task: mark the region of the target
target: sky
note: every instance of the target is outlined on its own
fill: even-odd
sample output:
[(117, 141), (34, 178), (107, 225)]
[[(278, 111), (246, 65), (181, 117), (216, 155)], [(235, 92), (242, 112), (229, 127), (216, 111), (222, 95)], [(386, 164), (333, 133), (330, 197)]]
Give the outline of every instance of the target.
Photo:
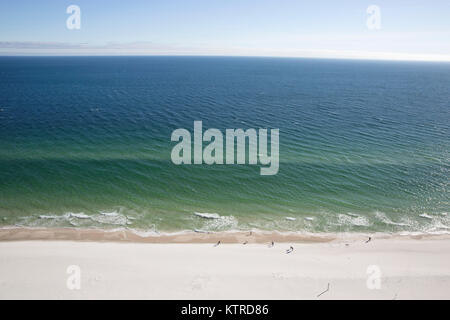
[[(14, 1), (0, 0), (0, 55), (202, 55), (299, 57), (450, 61), (450, 0), (316, 0), (312, 1), (292, 0), (72, 0), (20, 0)], [(77, 5), (81, 12), (79, 29), (69, 29), (66, 23), (70, 15), (66, 11), (70, 5)], [(379, 15), (367, 10), (372, 4), (378, 8)]]

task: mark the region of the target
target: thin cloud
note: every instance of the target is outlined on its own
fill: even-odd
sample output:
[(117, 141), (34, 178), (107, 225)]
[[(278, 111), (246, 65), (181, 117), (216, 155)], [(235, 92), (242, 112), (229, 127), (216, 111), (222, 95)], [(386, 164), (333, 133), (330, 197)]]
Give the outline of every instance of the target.
[(127, 43), (113, 42), (102, 44), (75, 43), (55, 42), (42, 42), (24, 41), (20, 42), (8, 41), (2, 41), (0, 44), (0, 55), (199, 55), (222, 56), (250, 56), (273, 57), (292, 57), (348, 59), (393, 60), (420, 61), (450, 61), (450, 54), (442, 54), (424, 53), (418, 52), (410, 53), (392, 51), (392, 52), (373, 50), (341, 50), (321, 48), (309, 49), (300, 47), (288, 49), (284, 48), (257, 46), (232, 46), (224, 47), (219, 45), (213, 46), (210, 45), (186, 46), (171, 44), (161, 44), (150, 42), (131, 42)]

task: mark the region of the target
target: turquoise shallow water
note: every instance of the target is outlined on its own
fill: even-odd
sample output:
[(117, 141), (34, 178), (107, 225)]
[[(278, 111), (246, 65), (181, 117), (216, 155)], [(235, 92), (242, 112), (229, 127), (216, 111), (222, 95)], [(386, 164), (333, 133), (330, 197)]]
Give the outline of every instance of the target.
[[(403, 231), (450, 232), (450, 112), (450, 64), (299, 59), (194, 57), (1, 57), (0, 62), (0, 224), (4, 226), (69, 227), (124, 227), (142, 230), (172, 231), (197, 229), (208, 230), (262, 229), (267, 230), (320, 232), (396, 232)], [(202, 120), (204, 129), (211, 128), (280, 128), (280, 167), (277, 176), (260, 176), (258, 165), (206, 165), (176, 166), (171, 162), (170, 153), (175, 143), (170, 140), (172, 130), (185, 128), (192, 132), (194, 120)]]

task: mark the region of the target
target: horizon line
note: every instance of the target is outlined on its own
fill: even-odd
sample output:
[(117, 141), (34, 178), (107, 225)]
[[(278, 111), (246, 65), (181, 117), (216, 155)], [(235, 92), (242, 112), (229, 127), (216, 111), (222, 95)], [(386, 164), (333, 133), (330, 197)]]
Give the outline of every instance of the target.
[(332, 57), (310, 56), (288, 56), (266, 55), (231, 55), (209, 54), (119, 54), (46, 54), (28, 54), (24, 53), (14, 54), (4, 54), (0, 52), (0, 57), (67, 57), (139, 57), (206, 57), (215, 58), (213, 57), (221, 58), (266, 58), (289, 59), (303, 59), (326, 60), (339, 60), (362, 61), (372, 61), (401, 62), (419, 62), (442, 63), (450, 63), (450, 56), (447, 60), (410, 58), (408, 59), (397, 58), (355, 57)]

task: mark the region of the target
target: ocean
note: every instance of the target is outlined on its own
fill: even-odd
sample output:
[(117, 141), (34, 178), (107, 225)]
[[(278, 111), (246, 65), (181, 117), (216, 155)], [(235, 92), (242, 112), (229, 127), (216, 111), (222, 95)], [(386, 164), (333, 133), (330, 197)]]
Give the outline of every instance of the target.
[[(0, 57), (0, 227), (32, 227), (127, 228), (141, 232), (268, 230), (320, 233), (361, 232), (397, 232), (450, 233), (450, 63), (235, 57), (156, 57)], [(184, 128), (192, 132), (194, 121), (202, 121), (204, 129), (279, 128), (279, 172), (274, 175), (262, 176), (258, 165), (176, 165), (170, 160), (173, 143), (170, 136), (175, 129)]]

